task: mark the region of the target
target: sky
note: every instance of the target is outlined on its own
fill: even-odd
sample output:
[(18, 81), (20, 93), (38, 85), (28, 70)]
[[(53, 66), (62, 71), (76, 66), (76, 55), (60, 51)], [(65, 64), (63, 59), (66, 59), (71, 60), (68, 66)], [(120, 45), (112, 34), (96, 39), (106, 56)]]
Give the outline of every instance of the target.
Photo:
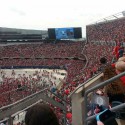
[(47, 28), (53, 28), (74, 27), (82, 27), (82, 31), (83, 37), (85, 37), (86, 25), (93, 23), (104, 18), (120, 12), (125, 11), (125, 0), (0, 0), (0, 27), (19, 28), (26, 29), (47, 30)]

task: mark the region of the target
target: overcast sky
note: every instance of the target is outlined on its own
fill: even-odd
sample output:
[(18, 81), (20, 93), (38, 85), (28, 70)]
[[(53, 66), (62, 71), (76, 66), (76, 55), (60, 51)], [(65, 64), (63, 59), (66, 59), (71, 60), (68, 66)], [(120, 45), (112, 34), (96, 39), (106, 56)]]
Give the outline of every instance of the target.
[(125, 11), (125, 0), (0, 0), (0, 27), (22, 28), (25, 29), (37, 29), (41, 30), (49, 28), (70, 27), (82, 27), (83, 35), (84, 37), (85, 35), (85, 26), (101, 19), (112, 15), (120, 12)]

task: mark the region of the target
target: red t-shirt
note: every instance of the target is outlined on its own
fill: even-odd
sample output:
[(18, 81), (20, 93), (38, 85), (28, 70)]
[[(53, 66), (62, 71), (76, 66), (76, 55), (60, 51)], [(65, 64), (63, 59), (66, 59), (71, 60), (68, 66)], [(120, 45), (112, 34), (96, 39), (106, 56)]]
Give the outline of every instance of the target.
[(66, 96), (67, 95), (69, 94), (69, 90), (67, 88), (65, 91)]
[(123, 85), (125, 85), (125, 76), (124, 76), (119, 79), (122, 81)]
[(72, 114), (70, 113), (68, 113), (67, 112), (66, 117), (68, 120), (72, 118)]
[(118, 46), (116, 46), (113, 51), (113, 55), (114, 53), (118, 59), (119, 55), (118, 51), (120, 47)]
[(115, 63), (113, 63), (112, 65), (111, 63), (112, 68), (115, 68)]

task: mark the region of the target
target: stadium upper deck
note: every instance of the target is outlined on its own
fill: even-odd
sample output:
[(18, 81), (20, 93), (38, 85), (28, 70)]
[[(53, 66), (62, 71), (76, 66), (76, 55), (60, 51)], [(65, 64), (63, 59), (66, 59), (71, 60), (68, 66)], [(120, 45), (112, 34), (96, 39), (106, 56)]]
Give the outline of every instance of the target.
[(87, 38), (88, 41), (112, 41), (121, 42), (125, 41), (125, 32), (124, 34), (125, 28), (125, 11), (121, 12), (123, 13), (119, 13), (111, 16), (112, 17), (105, 18), (102, 20), (95, 22), (97, 23), (91, 24), (86, 26)]

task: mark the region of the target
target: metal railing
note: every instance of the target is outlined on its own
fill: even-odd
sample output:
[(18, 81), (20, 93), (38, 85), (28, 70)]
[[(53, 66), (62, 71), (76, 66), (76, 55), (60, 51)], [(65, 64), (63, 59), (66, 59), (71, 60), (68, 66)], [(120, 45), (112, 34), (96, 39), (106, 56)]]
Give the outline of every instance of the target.
[(91, 78), (89, 79), (85, 82), (80, 85), (72, 92), (71, 93), (68, 97), (69, 98), (71, 98), (74, 93), (79, 89), (82, 87), (84, 87), (85, 83), (86, 84), (101, 74), (103, 72), (101, 72)]
[[(114, 107), (109, 110), (113, 111), (116, 111), (120, 109), (125, 107), (125, 103), (122, 103), (122, 104)], [(96, 115), (94, 115), (89, 117), (85, 120), (89, 121), (96, 118)]]
[[(48, 96), (46, 95), (45, 91), (49, 89), (47, 88), (46, 88), (42, 90), (33, 94), (18, 101), (9, 105), (1, 107), (0, 110), (0, 119), (2, 119), (6, 117), (11, 116), (11, 115), (16, 113), (17, 112), (21, 111), (31, 105), (35, 103), (35, 102), (40, 100), (41, 99), (44, 101), (51, 103), (55, 106), (60, 108), (66, 112), (66, 109), (63, 104), (62, 104), (58, 102), (57, 102)], [(70, 103), (66, 103), (68, 102), (64, 99), (59, 97), (57, 97), (65, 103), (66, 106), (67, 104), (71, 105)], [(54, 96), (57, 96), (55, 93)]]
[(66, 98), (62, 98), (50, 90), (48, 89), (49, 92), (58, 98), (71, 106), (71, 103), (66, 100)]
[(33, 96), (38, 94), (39, 93), (43, 92), (44, 91), (48, 89), (46, 88), (42, 90), (33, 94), (26, 97), (20, 100), (15, 102), (15, 103), (10, 104), (6, 106), (1, 107), (0, 110), (0, 111), (4, 110), (8, 108), (10, 108), (15, 105), (20, 103), (28, 99), (28, 98), (32, 98)]
[[(112, 78), (105, 81), (101, 83), (100, 83), (97, 85), (85, 91), (84, 96), (84, 107), (85, 105), (84, 110), (84, 125), (87, 125), (87, 121), (90, 120), (91, 120), (95, 118), (95, 116), (92, 116), (87, 118), (87, 106), (86, 108), (87, 104), (87, 98), (88, 94), (97, 89), (104, 86), (109, 84), (119, 78), (123, 76), (125, 76), (125, 72), (122, 73), (114, 77), (112, 77)], [(111, 109), (111, 110), (115, 111), (113, 110), (117, 110), (121, 108), (125, 107), (125, 103), (122, 104)]]

